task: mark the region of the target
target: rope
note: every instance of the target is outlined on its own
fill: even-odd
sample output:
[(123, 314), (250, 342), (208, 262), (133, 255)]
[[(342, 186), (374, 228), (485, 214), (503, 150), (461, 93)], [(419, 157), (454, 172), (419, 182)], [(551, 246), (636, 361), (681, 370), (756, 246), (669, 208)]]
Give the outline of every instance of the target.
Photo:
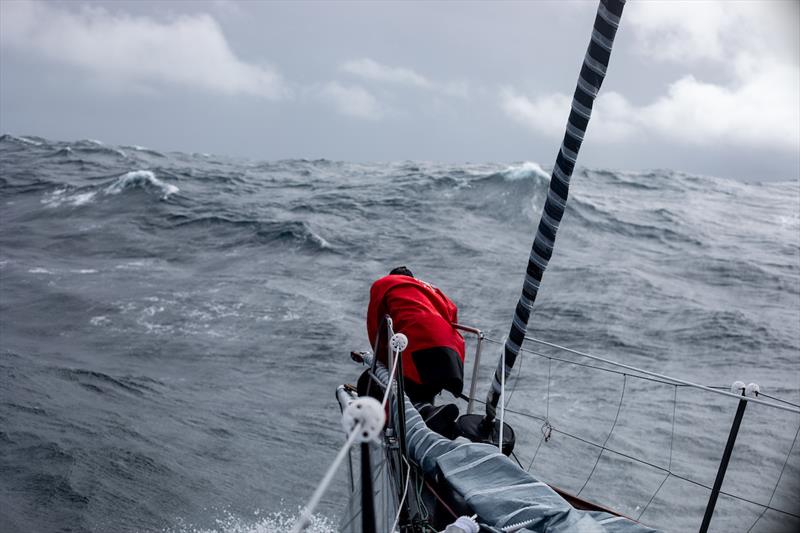
[(357, 438), (363, 427), (362, 423), (358, 423), (353, 429), (349, 435), (345, 443), (340, 449), (309, 501), (301, 513), (297, 521), (291, 531), (293, 533), (300, 533), (310, 524), (314, 510), (318, 504), (331, 482), (335, 474), (350, 448)]
[[(681, 387), (699, 388), (717, 393), (722, 392), (726, 395), (730, 395), (730, 386), (722, 386), (700, 385), (667, 376), (663, 376), (669, 379), (660, 379), (644, 375), (639, 375), (572, 360), (561, 358), (524, 347), (519, 351), (532, 355), (557, 361), (619, 375), (626, 375), (633, 378), (672, 386)], [(623, 367), (631, 371), (652, 374), (645, 370), (602, 358), (530, 337), (526, 337), (526, 339), (578, 355), (601, 360), (609, 364)], [(798, 409), (797, 413), (800, 413), (800, 405), (759, 391), (758, 395)], [(794, 410), (785, 408), (749, 397), (748, 401), (795, 412)], [(485, 335), (484, 340), (493, 344), (502, 345), (504, 342)], [(733, 395), (738, 399), (742, 396)]]
[(650, 498), (647, 503), (637, 517), (636, 520), (639, 521), (659, 492), (671, 474), (667, 472), (667, 474), (661, 482), (656, 490)]
[[(533, 458), (527, 470), (530, 471), (537, 455), (541, 445), (545, 440), (545, 428), (550, 432), (555, 432), (583, 443), (591, 446), (596, 447), (632, 461), (651, 467), (667, 474), (667, 478), (672, 477), (688, 482), (711, 491), (712, 487), (677, 473), (671, 471), (671, 458), (669, 467), (664, 467), (589, 440), (570, 433), (550, 425), (547, 418), (534, 414), (506, 408), (506, 411), (523, 417), (543, 422), (543, 434)], [(800, 515), (780, 509), (736, 495), (720, 490), (720, 494), (770, 510), (778, 512), (791, 517), (800, 518)], [(799, 437), (796, 433), (795, 440)], [(800, 433), (800, 427), (798, 427), (798, 433)], [(673, 435), (674, 433), (674, 423), (673, 425)], [(786, 462), (788, 463), (788, 454)], [(476, 400), (480, 403), (484, 402)]]
[(394, 533), (396, 527), (399, 521), (401, 513), (402, 513), (403, 505), (407, 496), (409, 482), (410, 476), (410, 466), (408, 462), (404, 456), (401, 456), (406, 465), (406, 472), (404, 489), (402, 497), (398, 504), (398, 510), (397, 512), (391, 528), (390, 527), (390, 532)]
[[(546, 412), (545, 417), (505, 407), (503, 411), (543, 422), (542, 433), (527, 470), (531, 470), (543, 443), (548, 440), (549, 433), (553, 431), (600, 449), (601, 451), (589, 476), (578, 494), (584, 490), (591, 478), (603, 453), (607, 451), (630, 460), (656, 469), (666, 474), (637, 518), (640, 519), (655, 499), (669, 478), (674, 477), (709, 490), (711, 487), (682, 475), (672, 472), (677, 408), (677, 393), (679, 387), (698, 388), (728, 395), (729, 387), (719, 387), (705, 386), (654, 373), (560, 346), (537, 339), (530, 338), (535, 342), (625, 368), (646, 374), (638, 375), (549, 355), (531, 349), (521, 348), (521, 351), (547, 359), (548, 365)], [(625, 379), (616, 415), (611, 431), (602, 445), (555, 428), (549, 424), (549, 410), (553, 360), (561, 362), (620, 375)], [(664, 467), (619, 451), (606, 446), (617, 423), (620, 412), (628, 377), (673, 386), (673, 404), (668, 465)], [(784, 464), (768, 503), (761, 503), (723, 491), (719, 493), (731, 498), (761, 507), (762, 511), (748, 531), (754, 528), (767, 511), (771, 510), (791, 517), (800, 518), (798, 514), (772, 507), (772, 502), (800, 433), (800, 426), (787, 455)], [(755, 403), (761, 403), (773, 407), (794, 412), (793, 407), (800, 407), (795, 403), (759, 392), (760, 396), (785, 404), (791, 408), (756, 400)], [(498, 345), (503, 345), (502, 341), (486, 336), (483, 340)], [(476, 399), (477, 403), (486, 403)]]
[[(361, 514), (362, 510), (360, 507), (350, 518), (347, 522), (346, 522), (340, 527), (340, 531), (346, 531), (348, 526), (354, 522)], [(375, 474), (373, 476), (373, 486), (375, 486), (375, 482), (377, 481), (378, 477), (383, 471), (386, 461), (384, 461), (379, 464)], [(384, 489), (387, 485), (388, 476), (383, 476), (383, 483)], [(377, 489), (373, 492), (373, 496), (377, 494), (379, 489)], [(356, 495), (351, 493), (351, 499)], [(386, 494), (386, 489), (382, 493)]]
[(669, 382), (671, 384), (676, 383), (733, 398), (759, 404), (795, 413), (800, 415), (800, 408), (794, 407), (788, 402), (782, 402), (790, 405), (782, 405), (765, 401), (751, 396), (745, 396), (703, 385), (646, 370), (598, 356), (575, 350), (539, 339), (529, 337), (525, 337), (526, 340), (544, 345), (570, 353), (643, 374)]
[(768, 503), (768, 506), (763, 509), (761, 513), (747, 531), (749, 533), (753, 529), (763, 516), (770, 507), (769, 506), (771, 505), (776, 492), (779, 485), (792, 451), (796, 443), (798, 436), (800, 433), (800, 427), (799, 425), (791, 446), (788, 452), (780, 473), (774, 487)]
[[(527, 470), (529, 473), (533, 465), (543, 442), (549, 441), (550, 435), (548, 428), (550, 427), (549, 420), (550, 387), (551, 373), (551, 360), (549, 360), (548, 365), (547, 395), (546, 400), (546, 417), (543, 419), (544, 423), (541, 428), (542, 435)], [(522, 413), (516, 413), (522, 415)]]
[(759, 392), (759, 396), (762, 396), (769, 399), (795, 407), (800, 408), (800, 404), (797, 404), (777, 397), (771, 396), (765, 393), (761, 392)]
[[(622, 452), (609, 448), (553, 427), (552, 431), (556, 432), (584, 443), (592, 446), (597, 447), (630, 460), (646, 465), (666, 473), (671, 476), (676, 478), (706, 489), (710, 491), (712, 487), (679, 474), (670, 471), (665, 468)], [(790, 516), (800, 519), (800, 515), (779, 509), (733, 494), (720, 490), (720, 494), (748, 503), (784, 514)]]
[[(677, 384), (673, 382), (639, 375), (636, 375), (590, 364), (557, 357), (552, 355), (545, 354), (528, 348), (520, 348), (521, 352), (574, 365), (593, 369), (619, 375), (626, 375), (639, 379), (669, 385), (687, 386), (681, 384)], [(484, 340), (490, 343), (498, 344), (502, 345), (502, 342), (485, 336)], [(730, 387), (709, 387), (724, 390), (728, 390)]]
[(428, 481), (423, 479), (424, 484), (426, 485), (429, 490), (437, 500), (448, 512), (453, 518), (458, 518), (459, 515), (453, 511), (453, 510), (438, 494)]
[(627, 376), (624, 377), (622, 390), (616, 414), (611, 428), (602, 446), (602, 448), (592, 469), (591, 470), (587, 479), (577, 494), (578, 497), (585, 488), (590, 480), (598, 465), (606, 445), (612, 435), (618, 421), (625, 393), (627, 381)]
[(673, 450), (674, 441), (675, 425), (676, 417), (677, 397), (677, 393), (678, 389), (676, 385), (674, 390), (673, 405), (672, 423), (670, 443), (669, 461), (668, 465), (668, 469), (671, 470)]
[(387, 404), (392, 387), (393, 382), (396, 371), (398, 365), (399, 357), (400, 350), (393, 350), (393, 363), (385, 391), (383, 399), (381, 403), (382, 407), (385, 408)]

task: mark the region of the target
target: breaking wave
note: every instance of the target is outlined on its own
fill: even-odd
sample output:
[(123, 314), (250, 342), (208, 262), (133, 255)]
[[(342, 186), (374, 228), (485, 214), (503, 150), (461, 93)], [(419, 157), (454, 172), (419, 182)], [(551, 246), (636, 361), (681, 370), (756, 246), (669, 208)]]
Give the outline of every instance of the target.
[(118, 194), (125, 191), (138, 188), (157, 195), (163, 200), (168, 199), (172, 194), (177, 194), (180, 190), (177, 186), (166, 183), (156, 177), (152, 171), (146, 170), (139, 170), (129, 172), (121, 176), (105, 189), (105, 194)]

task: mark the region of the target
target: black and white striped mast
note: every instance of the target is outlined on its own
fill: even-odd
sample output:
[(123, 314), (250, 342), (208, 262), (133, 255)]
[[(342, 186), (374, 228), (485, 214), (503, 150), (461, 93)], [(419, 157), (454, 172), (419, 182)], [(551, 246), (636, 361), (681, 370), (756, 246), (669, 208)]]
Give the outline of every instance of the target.
[(615, 36), (626, 0), (601, 0), (598, 7), (591, 38), (582, 66), (575, 91), (563, 141), (561, 145), (551, 177), (547, 196), (529, 258), (524, 284), (516, 308), (510, 331), (505, 343), (487, 398), (484, 425), (493, 423), (500, 398), (503, 380), (507, 379), (515, 363), (524, 340), (531, 311), (537, 296), (542, 278), (552, 254), (558, 228), (566, 207), (570, 180), (591, 114), (594, 101), (605, 77)]

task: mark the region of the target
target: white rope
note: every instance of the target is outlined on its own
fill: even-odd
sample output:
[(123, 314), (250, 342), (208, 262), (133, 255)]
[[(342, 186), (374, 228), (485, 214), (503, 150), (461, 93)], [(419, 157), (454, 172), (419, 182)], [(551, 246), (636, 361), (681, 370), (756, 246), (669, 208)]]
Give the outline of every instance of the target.
[(314, 510), (319, 503), (321, 499), (331, 482), (338, 468), (343, 461), (350, 448), (363, 429), (363, 423), (358, 423), (353, 429), (323, 478), (300, 515), (297, 521), (291, 531), (291, 533), (299, 533), (305, 530), (310, 524)]
[(398, 361), (400, 356), (400, 350), (396, 348), (393, 352), (393, 362), (391, 370), (385, 391), (383, 399), (381, 403), (382, 407), (386, 407), (392, 387), (393, 382), (396, 371), (398, 365)]
[(410, 466), (407, 460), (404, 456), (401, 456), (406, 465), (406, 472), (404, 489), (403, 494), (399, 502), (397, 512), (391, 528), (389, 532), (394, 533), (395, 529), (399, 522), (400, 515), (402, 511), (405, 500), (407, 496), (409, 482), (410, 476)]

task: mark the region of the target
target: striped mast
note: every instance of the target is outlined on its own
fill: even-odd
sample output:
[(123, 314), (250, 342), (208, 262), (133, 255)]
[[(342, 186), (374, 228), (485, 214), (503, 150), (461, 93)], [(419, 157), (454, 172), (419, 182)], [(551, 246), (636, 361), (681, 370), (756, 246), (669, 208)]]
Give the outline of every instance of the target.
[(626, 0), (601, 0), (598, 7), (591, 38), (578, 79), (564, 136), (551, 177), (547, 196), (531, 251), (521, 295), (516, 306), (511, 328), (492, 381), (492, 386), (487, 397), (485, 423), (490, 423), (494, 420), (497, 406), (500, 399), (503, 378), (508, 379), (524, 340), (531, 311), (539, 290), (541, 280), (552, 254), (558, 228), (566, 207), (570, 180), (591, 114), (594, 101), (604, 80), (614, 40)]

